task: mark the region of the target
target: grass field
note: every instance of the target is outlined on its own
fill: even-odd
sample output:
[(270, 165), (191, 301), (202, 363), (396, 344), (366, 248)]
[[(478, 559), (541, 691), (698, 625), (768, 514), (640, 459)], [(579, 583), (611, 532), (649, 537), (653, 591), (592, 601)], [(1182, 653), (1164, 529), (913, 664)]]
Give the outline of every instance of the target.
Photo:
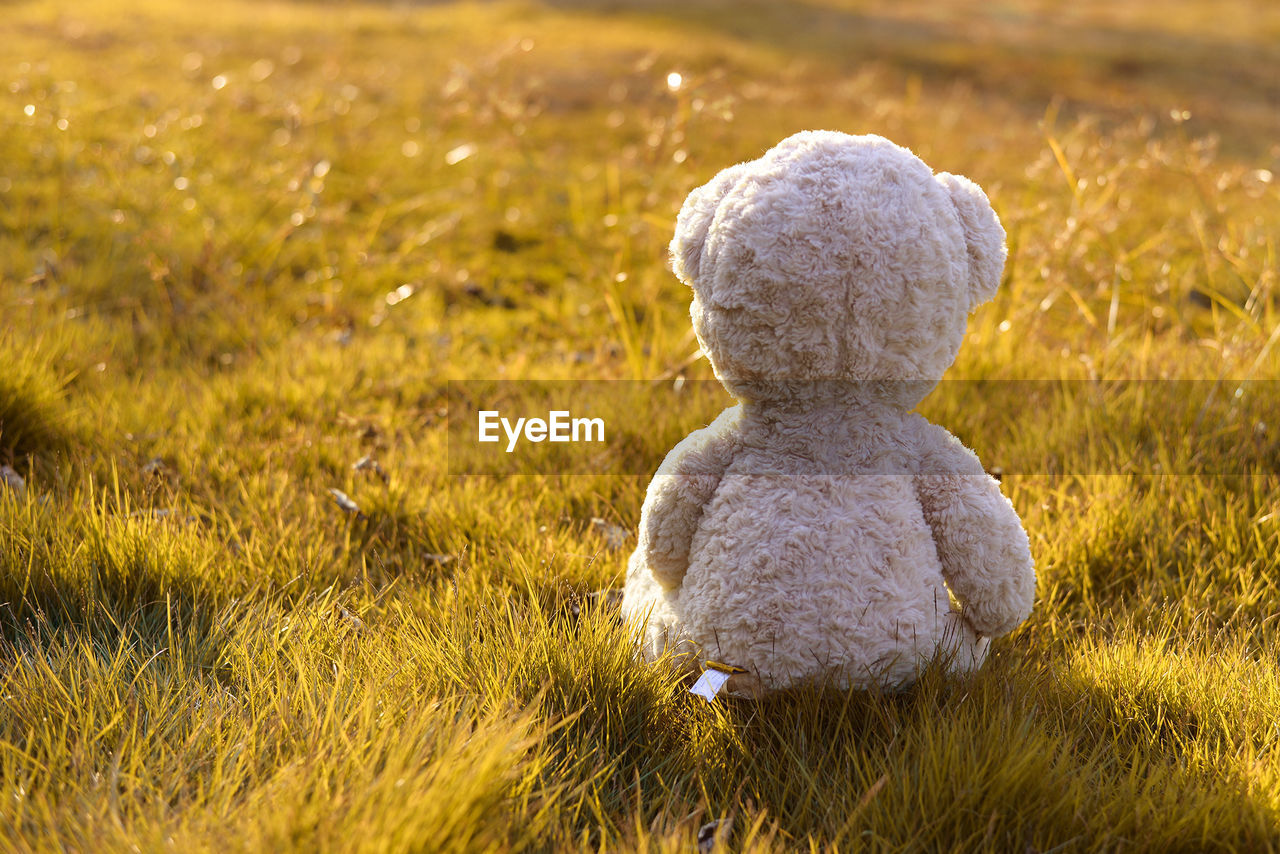
[[(733, 850), (1262, 851), (1280, 849), (1280, 293), (1276, 258), (1280, 211), (1280, 6), (1265, 0), (1134, 2), (803, 0), (440, 3), (18, 1), (0, 3), (0, 461), (14, 470), (0, 486), (0, 850), (234, 851), (692, 850), (699, 827), (722, 818), (722, 843)], [(1010, 257), (1000, 295), (976, 314), (950, 380), (1044, 380), (1015, 405), (987, 406), (941, 388), (924, 407), (997, 467), (1030, 535), (1039, 581), (1036, 611), (976, 676), (886, 696), (812, 689), (755, 702), (693, 698), (670, 669), (634, 662), (625, 630), (584, 595), (619, 585), (647, 476), (465, 477), (448, 473), (449, 380), (708, 380), (665, 249), (680, 201), (718, 169), (811, 126), (882, 134), (985, 186), (1009, 233)], [(639, 471), (701, 418), (676, 407), (637, 413), (622, 450)], [(361, 512), (344, 512), (329, 490), (346, 493)]]

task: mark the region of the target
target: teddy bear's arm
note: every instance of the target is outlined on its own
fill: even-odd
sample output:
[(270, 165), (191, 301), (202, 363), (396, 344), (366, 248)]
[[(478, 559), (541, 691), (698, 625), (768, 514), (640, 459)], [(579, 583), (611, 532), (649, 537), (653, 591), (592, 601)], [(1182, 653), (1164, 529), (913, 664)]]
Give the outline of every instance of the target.
[(925, 441), (930, 447), (922, 449), (922, 473), (916, 477), (916, 490), (927, 522), (931, 528), (946, 582), (962, 605), (965, 618), (980, 635), (999, 636), (1012, 631), (1030, 614), (1034, 600), (1035, 578), (1028, 537), (1010, 501), (1001, 493), (998, 483), (984, 471), (976, 455), (943, 429), (939, 428)]
[(736, 445), (733, 428), (738, 416), (738, 407), (723, 412), (712, 425), (689, 435), (671, 450), (662, 463), (649, 486), (641, 514), (638, 539), (638, 548), (653, 576), (665, 590), (671, 590), (680, 586), (688, 566), (690, 546), (702, 518), (704, 507), (713, 497), (727, 468), (732, 460)]

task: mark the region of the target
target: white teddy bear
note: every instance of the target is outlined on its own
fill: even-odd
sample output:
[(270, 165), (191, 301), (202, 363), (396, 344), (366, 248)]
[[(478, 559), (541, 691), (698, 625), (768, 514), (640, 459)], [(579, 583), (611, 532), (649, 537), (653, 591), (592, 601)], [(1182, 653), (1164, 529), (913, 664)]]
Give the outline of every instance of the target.
[(759, 694), (812, 680), (842, 686), (905, 687), (932, 660), (963, 673), (983, 663), (991, 638), (1010, 632), (1030, 614), (1036, 586), (1028, 538), (1014, 509), (974, 454), (944, 429), (909, 411), (932, 390), (958, 354), (970, 310), (995, 295), (1006, 256), (1003, 230), (982, 189), (964, 177), (934, 172), (911, 152), (882, 138), (823, 131), (796, 133), (754, 161), (727, 168), (689, 195), (679, 215), (671, 249), (675, 273), (693, 290), (692, 325), (718, 379), (740, 402), (671, 450), (648, 488), (624, 589), (623, 616), (641, 631), (641, 653), (650, 661), (673, 647), (690, 668), (711, 659), (746, 669), (728, 683), (730, 692)]

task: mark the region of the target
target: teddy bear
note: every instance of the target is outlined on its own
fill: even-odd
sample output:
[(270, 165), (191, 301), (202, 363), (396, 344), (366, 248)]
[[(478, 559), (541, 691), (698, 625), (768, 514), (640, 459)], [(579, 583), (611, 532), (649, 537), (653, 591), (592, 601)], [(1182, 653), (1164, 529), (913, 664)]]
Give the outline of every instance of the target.
[(652, 662), (668, 651), (694, 671), (710, 660), (734, 666), (729, 692), (752, 696), (813, 682), (847, 688), (906, 688), (933, 661), (955, 674), (981, 666), (993, 638), (1009, 633), (1029, 616), (1036, 583), (1027, 535), (1014, 508), (976, 456), (949, 432), (913, 411), (957, 357), (971, 310), (995, 295), (1006, 259), (1005, 233), (983, 190), (965, 177), (934, 171), (910, 151), (879, 136), (808, 130), (788, 137), (758, 159), (726, 168), (686, 198), (670, 246), (673, 271), (692, 291), (692, 326), (718, 380), (738, 402), (671, 449), (648, 487), (623, 592), (622, 615), (636, 631), (641, 656)]

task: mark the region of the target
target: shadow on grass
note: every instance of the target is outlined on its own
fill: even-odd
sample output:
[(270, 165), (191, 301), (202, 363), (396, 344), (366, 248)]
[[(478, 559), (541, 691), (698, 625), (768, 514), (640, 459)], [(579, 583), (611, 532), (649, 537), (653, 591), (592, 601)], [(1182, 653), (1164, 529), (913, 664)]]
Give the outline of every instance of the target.
[[(1037, 686), (1024, 697), (1010, 697), (998, 705), (983, 687), (954, 683), (947, 687), (924, 685), (897, 696), (829, 694), (824, 702), (770, 702), (750, 711), (744, 734), (749, 762), (743, 775), (756, 800), (775, 814), (797, 815), (818, 834), (852, 840), (867, 836), (915, 846), (955, 845), (999, 850), (1046, 849), (1057, 845), (1110, 846), (1124, 841), (1138, 850), (1190, 850), (1208, 840), (1249, 849), (1265, 841), (1270, 818), (1265, 803), (1248, 795), (1245, 784), (1228, 776), (1213, 778), (1188, 771), (1180, 756), (1163, 745), (1120, 740), (1124, 724), (1109, 714), (1110, 699), (1089, 688)], [(862, 796), (833, 808), (827, 794), (851, 774), (858, 785), (844, 788)], [(1172, 808), (1181, 809), (1180, 817), (1155, 828), (1158, 816)], [(784, 757), (784, 767), (767, 769), (763, 757)], [(912, 810), (912, 803), (934, 804), (928, 816)]]
[(42, 627), (50, 631), (118, 634), (127, 623), (139, 631), (169, 633), (175, 625), (185, 632), (212, 621), (211, 614), (233, 599), (237, 591), (215, 572), (208, 571), (218, 556), (212, 546), (198, 537), (189, 536), (175, 524), (144, 516), (106, 513), (97, 498), (86, 499), (93, 509), (84, 513), (80, 495), (60, 501), (43, 494), (39, 497), (0, 495), (0, 538), (7, 546), (0, 554), (0, 635), (12, 641)]
[(868, 839), (909, 847), (1002, 850), (1045, 850), (1060, 845), (1090, 849), (1124, 846), (1137, 850), (1201, 850), (1218, 846), (1261, 851), (1270, 836), (1274, 816), (1262, 795), (1230, 767), (1205, 768), (1205, 755), (1229, 758), (1230, 724), (1205, 720), (1184, 703), (1167, 716), (1156, 697), (1135, 716), (1125, 699), (1099, 686), (999, 661), (973, 678), (955, 679), (930, 671), (915, 687), (895, 693), (811, 687), (777, 693), (761, 700), (720, 699), (704, 708), (699, 700), (692, 711), (704, 719), (686, 731), (712, 813), (758, 810), (789, 818), (787, 830), (798, 841), (809, 835), (829, 843), (862, 844)]
[(25, 359), (8, 364), (4, 373), (0, 375), (0, 464), (9, 464), (21, 470), (28, 469), (32, 460), (51, 462), (70, 453), (81, 441), (74, 428), (62, 399), (63, 385), (38, 370)]

